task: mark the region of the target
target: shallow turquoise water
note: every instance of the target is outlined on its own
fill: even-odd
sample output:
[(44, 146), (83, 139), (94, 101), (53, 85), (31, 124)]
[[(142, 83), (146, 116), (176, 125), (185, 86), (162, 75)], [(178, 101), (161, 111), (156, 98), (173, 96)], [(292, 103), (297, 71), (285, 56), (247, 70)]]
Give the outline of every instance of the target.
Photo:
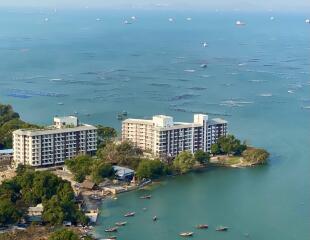
[[(255, 145), (268, 149), (271, 153), (270, 164), (265, 167), (246, 169), (212, 169), (199, 174), (192, 174), (164, 181), (163, 185), (151, 190), (153, 197), (149, 202), (138, 199), (140, 192), (134, 192), (121, 195), (118, 200), (105, 202), (102, 207), (103, 212), (96, 233), (104, 235), (104, 229), (122, 218), (123, 214), (129, 210), (137, 211), (137, 216), (129, 220), (129, 225), (120, 230), (119, 239), (175, 239), (180, 231), (191, 231), (196, 224), (205, 223), (211, 225), (209, 230), (196, 232), (194, 239), (309, 239), (310, 213), (310, 192), (309, 109), (304, 108), (310, 105), (310, 26), (304, 23), (305, 14), (283, 14), (273, 13), (275, 20), (270, 22), (270, 14), (190, 12), (141, 12), (59, 11), (55, 14), (50, 11), (25, 10), (11, 11), (1, 9), (0, 14), (0, 101), (12, 104), (25, 120), (45, 124), (50, 123), (54, 114), (71, 114), (76, 111), (84, 122), (107, 124), (119, 128), (120, 124), (116, 119), (117, 113), (126, 109), (131, 117), (148, 117), (159, 113), (172, 115), (179, 120), (192, 120), (192, 112), (209, 112), (211, 117), (218, 115), (228, 119), (231, 132)], [(215, 226), (222, 224), (232, 228), (226, 233), (214, 232)], [(122, 24), (123, 20), (136, 14), (136, 23), (129, 25)], [(239, 18), (248, 24), (242, 28), (238, 28), (233, 24)], [(151, 221), (153, 214), (160, 218), (156, 224)], [(201, 47), (205, 40), (210, 45), (206, 48)], [(209, 65), (205, 70), (199, 66), (204, 63)], [(176, 19), (172, 24), (167, 21), (169, 17)], [(146, 212), (141, 211), (143, 207), (149, 208)], [(185, 20), (190, 15), (193, 21)], [(104, 21), (95, 21), (100, 17)]]

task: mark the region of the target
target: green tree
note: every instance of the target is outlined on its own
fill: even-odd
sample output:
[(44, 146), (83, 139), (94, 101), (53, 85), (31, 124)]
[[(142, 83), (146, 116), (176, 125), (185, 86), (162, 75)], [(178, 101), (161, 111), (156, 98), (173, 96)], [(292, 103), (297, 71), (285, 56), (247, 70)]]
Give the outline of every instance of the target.
[(109, 177), (114, 176), (114, 172), (113, 168), (111, 164), (100, 161), (96, 161), (98, 162), (94, 164), (92, 169), (91, 174), (92, 181), (98, 184), (104, 180), (102, 179)]
[(66, 229), (63, 229), (59, 230), (51, 234), (51, 236), (47, 239), (50, 240), (79, 240), (79, 236), (71, 230)]
[(115, 138), (117, 137), (117, 132), (114, 128), (100, 125), (95, 126), (97, 127), (98, 143), (98, 145), (100, 148), (105, 146), (107, 142), (111, 141)]
[(185, 173), (192, 169), (195, 163), (195, 159), (193, 155), (189, 152), (188, 151), (184, 151), (180, 153), (179, 153), (175, 159), (173, 163), (173, 165), (177, 171), (178, 171), (181, 173)]
[(90, 174), (91, 172), (92, 167), (95, 160), (90, 156), (88, 155), (80, 155), (73, 158), (65, 161), (65, 164), (68, 168), (74, 175), (75, 176), (75, 180), (79, 182), (83, 182), (86, 176)]
[(221, 154), (221, 149), (219, 144), (217, 143), (215, 143), (211, 145), (211, 152), (212, 154), (217, 155)]
[(65, 219), (65, 214), (63, 210), (60, 202), (57, 196), (53, 196), (50, 200), (47, 200), (43, 202), (43, 209), (42, 217), (43, 221), (52, 225), (58, 225), (62, 224)]
[(243, 152), (242, 155), (245, 160), (245, 161), (250, 162), (254, 164), (266, 164), (270, 154), (265, 150), (264, 149), (254, 148), (249, 148)]
[(205, 152), (202, 150), (197, 150), (194, 154), (195, 161), (200, 163), (201, 164), (208, 164), (210, 159), (210, 155), (206, 152)]
[(13, 203), (8, 199), (4, 199), (6, 198), (0, 200), (0, 225), (2, 225), (11, 224), (16, 222), (20, 219), (21, 215), (21, 214)]
[(167, 174), (167, 168), (164, 163), (159, 160), (151, 160), (145, 159), (140, 162), (136, 172), (136, 176), (140, 179), (146, 178), (149, 179), (154, 179), (158, 178)]

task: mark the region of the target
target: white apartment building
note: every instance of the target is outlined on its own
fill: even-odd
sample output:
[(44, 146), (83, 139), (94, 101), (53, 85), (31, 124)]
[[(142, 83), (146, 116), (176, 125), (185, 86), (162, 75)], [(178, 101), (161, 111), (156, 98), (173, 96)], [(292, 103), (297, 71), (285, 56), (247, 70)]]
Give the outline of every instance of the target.
[(140, 148), (162, 158), (171, 156), (172, 157), (183, 151), (189, 151), (193, 153), (198, 150), (202, 150), (206, 152), (210, 152), (212, 143), (215, 143), (220, 136), (226, 136), (227, 132), (227, 121), (217, 118), (209, 120), (208, 115), (200, 114), (194, 114), (194, 120), (192, 123), (180, 122), (174, 122), (172, 117), (163, 115), (159, 115), (153, 116), (152, 120), (136, 119), (127, 119), (122, 122), (122, 141), (130, 141)]
[(77, 117), (71, 116), (66, 117), (54, 117), (54, 125), (43, 129), (20, 129), (13, 132), (13, 146), (14, 152), (13, 157), (14, 165), (24, 164), (36, 167), (45, 167), (63, 164), (66, 159), (70, 159), (80, 154), (88, 154), (93, 155), (97, 149), (97, 128), (91, 125), (83, 124), (79, 124)]

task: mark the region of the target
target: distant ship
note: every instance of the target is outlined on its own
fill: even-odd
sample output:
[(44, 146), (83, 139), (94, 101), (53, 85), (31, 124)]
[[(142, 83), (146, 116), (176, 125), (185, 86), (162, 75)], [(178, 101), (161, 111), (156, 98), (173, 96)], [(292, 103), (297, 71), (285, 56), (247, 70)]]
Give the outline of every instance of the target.
[(245, 22), (243, 22), (239, 20), (238, 21), (237, 20), (235, 24), (238, 26), (242, 26), (246, 25)]
[(169, 22), (173, 22), (175, 20), (173, 18), (169, 18), (168, 20)]
[(208, 43), (206, 42), (204, 42), (203, 45), (203, 47), (208, 47)]
[(125, 19), (124, 24), (133, 24), (127, 20), (126, 21)]
[(306, 19), (305, 22), (306, 23), (310, 24), (310, 19)]
[(275, 19), (272, 15), (270, 18), (271, 22), (272, 21)]
[(191, 21), (193, 19), (191, 17), (187, 17), (186, 19), (187, 21)]
[(136, 20), (136, 17), (134, 16), (131, 17), (132, 20)]

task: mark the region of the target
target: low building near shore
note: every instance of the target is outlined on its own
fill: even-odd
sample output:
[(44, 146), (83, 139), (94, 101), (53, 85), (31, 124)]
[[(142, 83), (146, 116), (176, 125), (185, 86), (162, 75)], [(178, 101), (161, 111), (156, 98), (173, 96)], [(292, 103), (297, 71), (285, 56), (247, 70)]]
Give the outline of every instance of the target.
[(3, 149), (5, 150), (0, 150), (0, 171), (3, 170), (9, 169), (7, 168), (10, 167), (12, 163), (13, 159), (13, 149)]
[(113, 170), (115, 171), (115, 176), (118, 180), (125, 181), (129, 182), (133, 180), (135, 174), (134, 170), (124, 167), (118, 166), (113, 166)]
[(42, 220), (42, 215), (44, 208), (43, 209), (43, 204), (41, 203), (36, 206), (34, 207), (29, 207), (28, 209), (27, 218), (29, 222), (41, 222)]

